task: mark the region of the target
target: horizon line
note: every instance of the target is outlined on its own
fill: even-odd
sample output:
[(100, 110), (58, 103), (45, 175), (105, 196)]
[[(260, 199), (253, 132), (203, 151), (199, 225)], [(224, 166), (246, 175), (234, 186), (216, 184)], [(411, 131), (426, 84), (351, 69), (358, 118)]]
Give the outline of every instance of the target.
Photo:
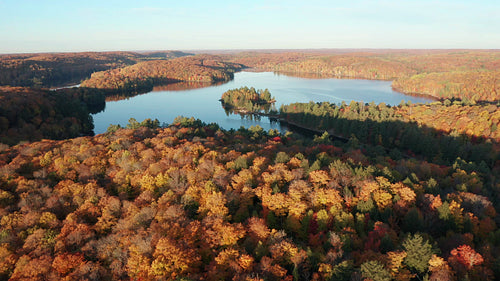
[(241, 48), (215, 49), (209, 48), (205, 49), (201, 48), (191, 49), (152, 49), (130, 50), (108, 50), (96, 51), (92, 50), (84, 51), (57, 51), (23, 52), (12, 52), (0, 53), (0, 56), (11, 55), (21, 55), (44, 54), (66, 54), (89, 53), (108, 53), (131, 52), (137, 53), (160, 52), (174, 51), (189, 52), (197, 52), (198, 54), (201, 52), (222, 52), (226, 53), (233, 52), (263, 52), (267, 51), (276, 52), (318, 51), (342, 51), (346, 52), (353, 51), (500, 51), (498, 48), (374, 48), (354, 47), (352, 48)]

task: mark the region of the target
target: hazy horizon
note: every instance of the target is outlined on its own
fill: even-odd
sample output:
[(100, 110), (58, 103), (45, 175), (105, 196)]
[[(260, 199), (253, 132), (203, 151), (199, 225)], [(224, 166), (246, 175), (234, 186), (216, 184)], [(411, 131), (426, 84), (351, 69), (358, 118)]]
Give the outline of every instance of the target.
[(132, 50), (107, 50), (95, 51), (91, 50), (71, 51), (52, 51), (30, 52), (22, 52), (0, 53), (0, 55), (12, 55), (35, 54), (60, 54), (65, 53), (69, 54), (74, 53), (98, 53), (129, 52), (142, 53), (176, 51), (197, 54), (234, 54), (246, 52), (255, 52), (278, 53), (283, 52), (326, 53), (330, 54), (335, 53), (366, 52), (378, 52), (382, 51), (395, 52), (402, 51), (400, 52), (423, 51), (444, 51), (442, 52), (451, 51), (500, 51), (500, 48), (491, 49), (477, 48), (422, 48), (418, 49), (412, 48), (321, 48), (313, 49), (315, 48), (292, 49), (273, 49), (257, 48), (255, 49), (154, 49)]

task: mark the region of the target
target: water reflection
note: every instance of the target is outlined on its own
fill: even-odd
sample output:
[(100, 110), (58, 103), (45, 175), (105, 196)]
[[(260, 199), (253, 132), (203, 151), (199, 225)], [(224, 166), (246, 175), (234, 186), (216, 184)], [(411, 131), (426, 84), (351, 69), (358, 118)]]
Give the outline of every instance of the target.
[(283, 104), (289, 104), (297, 102), (321, 102), (326, 101), (339, 104), (344, 100), (347, 104), (352, 100), (364, 102), (384, 103), (393, 105), (397, 105), (403, 100), (410, 100), (414, 103), (432, 101), (428, 98), (412, 97), (391, 90), (391, 81), (328, 79), (309, 79), (292, 77), (287, 74), (277, 74), (270, 72), (237, 72), (233, 79), (225, 83), (218, 83), (214, 84), (195, 82), (188, 82), (174, 83), (157, 87), (151, 92), (133, 96), (109, 96), (106, 101), (116, 100), (116, 102), (108, 102), (104, 111), (93, 115), (96, 133), (104, 133), (110, 124), (118, 124), (125, 126), (130, 118), (141, 120), (149, 118), (169, 123), (179, 115), (198, 118), (207, 123), (215, 122), (225, 129), (237, 129), (242, 126), (247, 127), (259, 125), (266, 130), (273, 129), (281, 130), (279, 123), (271, 123), (267, 116), (255, 117), (243, 117), (239, 114), (234, 115), (222, 108), (219, 100), (225, 91), (246, 86), (261, 89), (268, 88), (276, 100), (275, 108), (279, 108)]
[(106, 94), (106, 99), (105, 97), (106, 102), (111, 102), (124, 100), (137, 96), (149, 93), (147, 92), (136, 92), (132, 93), (128, 92), (114, 92), (116, 93)]
[(229, 109), (224, 108), (224, 110), (226, 114), (226, 116), (236, 115), (240, 116), (242, 120), (255, 121), (261, 122), (262, 116), (256, 114), (240, 112)]
[(154, 92), (161, 91), (181, 91), (195, 89), (203, 88), (212, 86), (216, 86), (224, 84), (228, 82), (229, 81), (221, 81), (213, 83), (207, 82), (191, 81), (187, 81), (189, 82), (181, 82), (163, 85), (161, 85), (153, 87), (152, 91)]
[(106, 102), (126, 100), (127, 99), (138, 96), (151, 93), (152, 92), (163, 92), (168, 91), (175, 92), (182, 91), (191, 90), (209, 87), (214, 86), (218, 86), (226, 83), (229, 81), (208, 82), (191, 81), (187, 82), (178, 82), (159, 85), (152, 87), (145, 87), (139, 90), (129, 91), (124, 90), (122, 91), (112, 91), (106, 94)]
[(230, 114), (249, 115), (257, 115), (255, 116), (263, 115), (276, 114), (277, 110), (274, 104), (266, 104), (254, 105), (254, 106), (251, 110), (242, 108), (234, 107), (223, 103), (225, 102), (221, 101), (221, 105), (225, 112), (228, 117)]
[(332, 75), (325, 74), (319, 73), (306, 73), (286, 72), (274, 72), (275, 75), (279, 76), (283, 76), (299, 78), (312, 79), (348, 79), (350, 78), (345, 78)]

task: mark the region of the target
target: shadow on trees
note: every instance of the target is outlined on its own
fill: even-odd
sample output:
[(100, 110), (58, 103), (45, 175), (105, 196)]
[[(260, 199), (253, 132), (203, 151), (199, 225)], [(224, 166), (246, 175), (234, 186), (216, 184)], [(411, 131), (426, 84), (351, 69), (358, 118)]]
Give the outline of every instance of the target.
[(36, 141), (44, 138), (51, 139), (62, 139), (94, 134), (94, 127), (92, 115), (105, 109), (105, 95), (98, 89), (81, 88), (63, 89), (55, 91), (21, 88), (13, 88), (1, 93), (2, 101), (0, 108), (0, 142), (10, 145), (13, 145), (21, 141)]
[(463, 133), (457, 136), (447, 135), (442, 131), (412, 122), (411, 123), (395, 120), (376, 121), (371, 119), (363, 120), (351, 120), (345, 118), (322, 116), (306, 113), (281, 113), (281, 120), (286, 123), (291, 123), (314, 132), (326, 131), (332, 136), (349, 139), (372, 145), (380, 145), (389, 150), (396, 148), (411, 156), (419, 155), (430, 161), (445, 164), (453, 163), (458, 158), (491, 167), (499, 160), (498, 153), (493, 148), (493, 140), (480, 137), (474, 137)]

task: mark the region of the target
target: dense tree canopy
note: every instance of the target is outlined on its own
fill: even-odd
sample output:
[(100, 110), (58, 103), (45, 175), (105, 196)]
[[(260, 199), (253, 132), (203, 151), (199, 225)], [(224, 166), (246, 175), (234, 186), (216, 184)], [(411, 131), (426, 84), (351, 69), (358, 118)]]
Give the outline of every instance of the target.
[(411, 155), (415, 153), (437, 161), (441, 160), (449, 163), (460, 157), (469, 161), (484, 162), (492, 164), (497, 160), (499, 151), (500, 133), (497, 128), (500, 124), (500, 112), (495, 104), (486, 104), (464, 105), (459, 102), (444, 101), (425, 105), (403, 104), (391, 107), (384, 104), (377, 105), (352, 102), (348, 105), (344, 103), (340, 105), (331, 104), (327, 102), (319, 103), (297, 103), (281, 106), (280, 111), (281, 119), (291, 124), (347, 138), (353, 137), (358, 141), (382, 146), (388, 149), (397, 148), (407, 151)]
[(0, 87), (0, 143), (12, 145), (17, 143), (22, 140), (29, 141), (39, 140), (43, 138), (56, 139), (61, 139), (75, 137), (83, 135), (92, 135), (94, 126), (90, 113), (96, 113), (104, 109), (105, 103), (105, 97), (100, 91), (84, 88), (64, 89), (56, 91), (40, 90), (17, 87)]
[(131, 120), (130, 129), (119, 129), (93, 137), (83, 137), (60, 141), (44, 141), (17, 145), (0, 152), (1, 277), (16, 280), (81, 279), (100, 280), (149, 279), (270, 280), (281, 279), (348, 280), (365, 277), (375, 280), (443, 280), (450, 277), (490, 280), (498, 273), (499, 230), (497, 224), (498, 181), (489, 170), (478, 174), (469, 164), (437, 165), (417, 157), (393, 159), (385, 151), (373, 156), (350, 143), (335, 145), (265, 132), (257, 127), (235, 131), (222, 131), (214, 124), (206, 125), (195, 119), (177, 118), (170, 127), (158, 129), (151, 120), (142, 122)]

